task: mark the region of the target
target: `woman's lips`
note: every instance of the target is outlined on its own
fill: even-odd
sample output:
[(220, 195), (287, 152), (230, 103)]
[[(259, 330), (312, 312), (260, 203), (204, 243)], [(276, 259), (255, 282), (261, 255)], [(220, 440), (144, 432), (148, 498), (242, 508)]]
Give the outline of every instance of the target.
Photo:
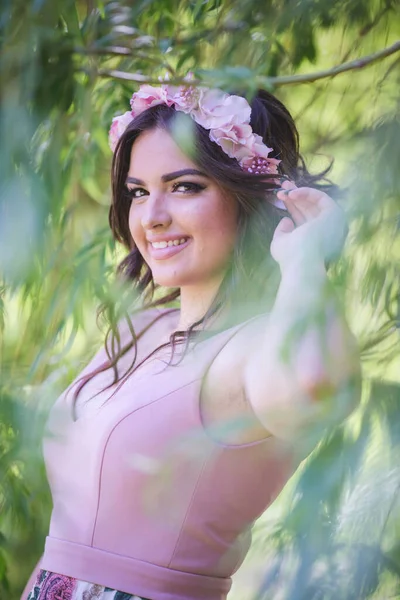
[(190, 237), (182, 244), (175, 246), (168, 246), (165, 248), (154, 248), (151, 243), (148, 243), (149, 253), (151, 257), (157, 260), (162, 260), (167, 259), (173, 256), (183, 250), (190, 242)]

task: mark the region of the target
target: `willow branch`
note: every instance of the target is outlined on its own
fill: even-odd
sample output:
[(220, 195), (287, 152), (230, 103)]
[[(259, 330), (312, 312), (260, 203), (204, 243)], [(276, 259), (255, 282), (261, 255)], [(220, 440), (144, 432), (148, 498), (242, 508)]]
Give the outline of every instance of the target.
[(133, 48), (129, 48), (122, 46), (111, 46), (102, 48), (90, 47), (91, 48), (77, 47), (74, 48), (74, 53), (86, 56), (94, 56), (105, 57), (111, 59), (114, 57), (125, 56), (137, 59), (143, 59), (154, 64), (160, 65), (159, 57), (150, 55), (149, 51)]
[(101, 56), (109, 56), (107, 55), (116, 56), (133, 56), (137, 53), (133, 49), (122, 46), (110, 46), (108, 47), (91, 47), (87, 48), (81, 47), (75, 47), (73, 51), (77, 54)]
[[(259, 85), (269, 87), (276, 87), (286, 85), (292, 85), (312, 82), (318, 80), (329, 77), (333, 77), (344, 72), (361, 69), (393, 54), (400, 50), (400, 41), (397, 41), (391, 46), (378, 51), (376, 53), (343, 63), (332, 68), (317, 72), (298, 75), (271, 77), (257, 76), (256, 80)], [(160, 84), (159, 79), (154, 77), (148, 77), (138, 73), (129, 73), (117, 70), (101, 69), (97, 72), (100, 77), (107, 77), (140, 83), (155, 84)], [(187, 83), (182, 77), (177, 77), (169, 80), (169, 84), (176, 85)], [(204, 82), (195, 79), (191, 81), (191, 85), (199, 85)]]
[(392, 63), (386, 71), (380, 81), (378, 82), (377, 87), (378, 88), (382, 87), (383, 84), (395, 67), (400, 64), (400, 57), (397, 57)]
[[(160, 80), (156, 77), (148, 77), (144, 75), (138, 73), (134, 73), (134, 74), (112, 69), (98, 69), (97, 74), (101, 77), (108, 77), (110, 78), (136, 82), (141, 84), (160, 85)], [(174, 85), (179, 85), (185, 82), (182, 78), (168, 80), (168, 83)], [(201, 82), (193, 80), (192, 84), (198, 84)]]
[(299, 75), (275, 77), (260, 77), (260, 82), (277, 87), (283, 85), (291, 85), (311, 82), (328, 77), (333, 77), (344, 72), (360, 69), (397, 52), (400, 51), (400, 40), (389, 47), (383, 49), (373, 54), (351, 61), (343, 63), (332, 68), (314, 73), (303, 74)]
[(362, 40), (372, 29), (378, 25), (381, 20), (391, 9), (389, 5), (384, 7), (382, 11), (376, 15), (374, 19), (369, 23), (364, 26), (359, 32), (358, 37), (353, 45), (353, 47), (349, 49), (343, 58), (341, 62), (343, 63), (348, 60), (349, 57), (356, 49), (360, 44)]

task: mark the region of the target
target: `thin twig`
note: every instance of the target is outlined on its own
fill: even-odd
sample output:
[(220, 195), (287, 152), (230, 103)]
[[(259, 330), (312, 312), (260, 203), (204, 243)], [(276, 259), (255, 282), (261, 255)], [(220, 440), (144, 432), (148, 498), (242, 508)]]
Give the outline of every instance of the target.
[(383, 76), (378, 83), (376, 87), (378, 88), (382, 87), (383, 84), (392, 71), (396, 66), (400, 64), (400, 57), (397, 57), (392, 63), (386, 71)]
[(358, 37), (355, 42), (353, 46), (347, 52), (344, 56), (341, 62), (343, 63), (347, 61), (352, 52), (354, 52), (360, 44), (363, 38), (377, 25), (378, 25), (383, 16), (390, 10), (390, 6), (385, 6), (381, 12), (377, 14), (373, 20), (369, 23), (364, 26), (359, 32)]
[(81, 47), (74, 47), (74, 53), (78, 54), (89, 55), (104, 56), (102, 55), (123, 56), (135, 56), (137, 52), (135, 48), (130, 48), (122, 46), (111, 46), (107, 47), (87, 47), (89, 48)]
[[(105, 69), (99, 69), (97, 73), (100, 77), (107, 77), (129, 81), (137, 82), (143, 84), (152, 84), (159, 85), (160, 81), (158, 78), (150, 77), (137, 73), (134, 74), (112, 69), (113, 70)], [(179, 78), (176, 80), (172, 79), (168, 81), (169, 84), (178, 85), (183, 83), (183, 78)], [(194, 83), (201, 83), (199, 82), (191, 82)]]
[[(355, 51), (359, 46), (363, 39), (373, 28), (377, 26), (384, 15), (390, 10), (390, 6), (386, 6), (373, 20), (362, 28), (359, 32), (358, 37), (355, 42), (347, 51), (341, 58), (339, 64), (344, 64)], [(316, 85), (313, 96), (311, 97), (300, 111), (295, 117), (295, 123), (301, 117), (302, 117), (305, 111), (309, 109), (320, 96), (321, 92), (320, 88)], [(329, 85), (329, 82), (324, 82), (328, 85)], [(342, 38), (342, 44), (343, 42), (343, 36)]]
[(81, 47), (74, 47), (74, 53), (86, 56), (94, 56), (105, 57), (111, 59), (118, 56), (129, 56), (136, 59), (139, 58), (143, 59), (154, 64), (159, 64), (159, 58), (155, 56), (151, 56), (148, 51), (140, 49), (124, 47), (125, 46), (112, 46), (100, 48), (92, 47), (87, 48)]
[(86, 17), (88, 18), (91, 14), (93, 12), (94, 6), (93, 0), (87, 0), (86, 3)]

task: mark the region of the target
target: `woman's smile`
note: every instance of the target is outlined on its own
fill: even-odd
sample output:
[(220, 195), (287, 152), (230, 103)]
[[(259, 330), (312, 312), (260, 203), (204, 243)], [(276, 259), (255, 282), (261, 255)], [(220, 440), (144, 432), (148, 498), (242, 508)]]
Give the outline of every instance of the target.
[(164, 260), (169, 258), (175, 255), (180, 252), (187, 247), (190, 242), (190, 238), (182, 236), (184, 237), (180, 237), (166, 238), (159, 241), (149, 241), (148, 248), (150, 256), (156, 260)]

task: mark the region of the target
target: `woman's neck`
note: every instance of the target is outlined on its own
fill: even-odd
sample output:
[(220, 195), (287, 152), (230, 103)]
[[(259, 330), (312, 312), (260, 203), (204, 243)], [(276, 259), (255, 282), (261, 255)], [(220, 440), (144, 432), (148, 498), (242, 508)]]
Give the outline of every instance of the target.
[[(183, 286), (181, 289), (181, 294), (180, 299), (181, 303), (180, 310), (180, 316), (177, 329), (181, 331), (186, 330), (192, 325), (203, 317), (212, 304), (212, 303), (215, 298), (219, 288), (221, 280), (211, 282), (207, 285), (198, 286)], [(212, 326), (214, 319), (213, 316), (204, 328), (207, 329)]]

